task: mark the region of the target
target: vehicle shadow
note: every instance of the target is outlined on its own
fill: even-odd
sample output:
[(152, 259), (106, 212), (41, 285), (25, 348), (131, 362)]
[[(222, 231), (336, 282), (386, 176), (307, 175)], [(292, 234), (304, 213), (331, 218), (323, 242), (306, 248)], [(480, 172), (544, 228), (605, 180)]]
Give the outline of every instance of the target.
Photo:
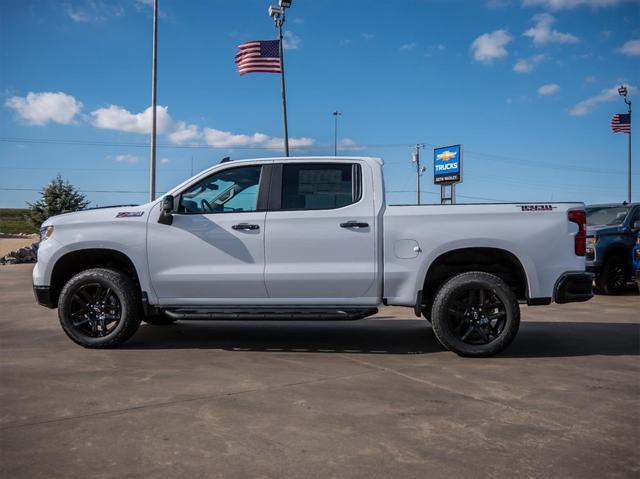
[[(443, 351), (428, 323), (422, 320), (392, 320), (378, 319), (355, 321), (182, 321), (169, 326), (152, 326), (143, 324), (137, 334), (122, 347), (126, 349), (216, 349), (233, 351), (342, 353), (353, 354), (423, 354)], [(526, 321), (522, 323), (516, 341), (499, 357), (562, 357), (604, 355), (614, 356), (629, 355), (640, 355), (640, 324), (619, 323), (549, 322)]]

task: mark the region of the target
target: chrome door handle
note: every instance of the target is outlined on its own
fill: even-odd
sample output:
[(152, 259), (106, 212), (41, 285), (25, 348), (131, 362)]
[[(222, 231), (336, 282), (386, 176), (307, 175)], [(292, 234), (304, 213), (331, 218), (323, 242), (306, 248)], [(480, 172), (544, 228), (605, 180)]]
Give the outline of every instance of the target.
[(341, 228), (364, 228), (369, 227), (369, 224), (365, 222), (347, 221), (349, 222), (340, 223)]
[(260, 228), (259, 225), (255, 224), (244, 223), (240, 223), (235, 225), (234, 226), (233, 224), (232, 229), (237, 230), (257, 230)]

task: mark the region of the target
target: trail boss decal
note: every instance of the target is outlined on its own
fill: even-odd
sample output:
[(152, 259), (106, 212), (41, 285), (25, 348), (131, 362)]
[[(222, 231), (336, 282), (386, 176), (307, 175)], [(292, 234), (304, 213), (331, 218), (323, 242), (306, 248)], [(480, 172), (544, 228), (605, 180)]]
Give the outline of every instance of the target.
[(517, 205), (522, 209), (520, 210), (524, 212), (539, 211), (554, 211), (552, 210), (558, 207), (547, 204), (537, 204), (535, 205)]
[(124, 211), (126, 212), (118, 212), (115, 218), (141, 217), (144, 213), (143, 211), (132, 211), (134, 212), (128, 211)]

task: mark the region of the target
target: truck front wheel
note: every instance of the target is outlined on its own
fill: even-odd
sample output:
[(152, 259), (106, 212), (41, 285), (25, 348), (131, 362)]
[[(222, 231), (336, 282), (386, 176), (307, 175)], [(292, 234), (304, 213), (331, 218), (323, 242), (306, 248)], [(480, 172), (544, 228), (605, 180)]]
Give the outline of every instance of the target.
[(596, 278), (596, 291), (601, 294), (612, 295), (618, 295), (623, 293), (625, 289), (628, 274), (625, 267), (625, 263), (623, 258), (619, 256), (611, 256), (607, 260)]
[(66, 284), (60, 294), (58, 305), (58, 315), (63, 329), (71, 340), (86, 348), (111, 348), (121, 344), (132, 336), (139, 327), (142, 314), (140, 303), (135, 286), (129, 277), (119, 271), (108, 269), (96, 268), (84, 271), (72, 277)]
[(520, 312), (516, 296), (506, 283), (500, 278), (494, 275), (482, 272), (466, 272), (449, 279), (439, 290), (433, 303), (431, 317), (432, 327), (437, 338), (443, 346), (461, 356), (476, 357), (487, 357), (500, 352), (512, 342), (519, 328)]

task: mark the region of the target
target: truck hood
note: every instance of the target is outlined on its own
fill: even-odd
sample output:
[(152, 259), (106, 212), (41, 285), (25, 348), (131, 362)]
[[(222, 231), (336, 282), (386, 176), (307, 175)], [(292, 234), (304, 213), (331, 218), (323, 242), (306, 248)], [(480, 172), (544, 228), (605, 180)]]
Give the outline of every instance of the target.
[(88, 222), (91, 223), (105, 221), (103, 222), (112, 221), (116, 218), (125, 220), (136, 218), (144, 218), (146, 221), (146, 216), (154, 203), (150, 203), (142, 205), (133, 205), (113, 206), (96, 208), (62, 214), (50, 217), (42, 225), (42, 227)]
[(587, 226), (586, 230), (588, 236), (599, 235), (618, 234), (621, 230), (621, 226), (599, 225), (590, 225), (592, 226)]

